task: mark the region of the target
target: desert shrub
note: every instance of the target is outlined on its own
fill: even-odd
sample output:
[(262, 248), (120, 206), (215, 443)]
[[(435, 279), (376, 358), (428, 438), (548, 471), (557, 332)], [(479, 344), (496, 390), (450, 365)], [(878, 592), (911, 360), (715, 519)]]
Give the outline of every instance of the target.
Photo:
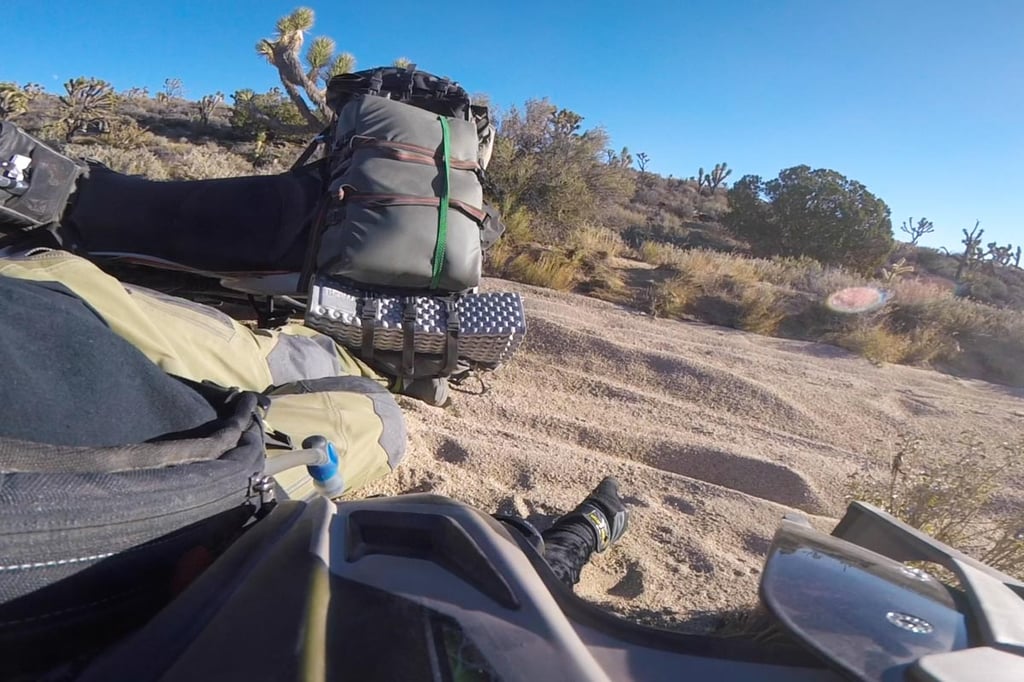
[(60, 96), (60, 118), (57, 124), (65, 140), (70, 142), (73, 136), (94, 122), (105, 122), (112, 116), (116, 98), (112, 86), (105, 81), (94, 78), (78, 77), (67, 81), (64, 85), (67, 94)]
[(623, 301), (627, 299), (628, 289), (621, 274), (609, 265), (609, 260), (625, 248), (619, 236), (611, 230), (594, 226), (581, 226), (569, 234), (564, 245), (557, 247), (543, 247), (532, 240), (533, 228), (527, 211), (518, 208), (506, 220), (506, 236), (486, 253), (485, 264), (489, 273), (530, 284), (562, 290), (576, 289), (605, 299)]
[(178, 160), (173, 164), (170, 172), (172, 179), (189, 180), (194, 180), (245, 176), (253, 174), (252, 164), (246, 158), (226, 151), (213, 144), (202, 146), (188, 146), (182, 150)]
[(739, 312), (736, 326), (742, 330), (763, 335), (773, 335), (777, 332), (787, 313), (781, 292), (776, 288), (764, 283), (754, 283), (740, 288), (738, 295)]
[(672, 266), (678, 257), (679, 250), (669, 245), (655, 241), (645, 241), (640, 244), (637, 252), (641, 260), (650, 264), (657, 266)]
[(831, 294), (844, 288), (870, 285), (870, 280), (863, 276), (838, 266), (825, 265), (818, 261), (808, 257), (790, 257), (763, 261), (771, 264), (762, 270), (766, 279), (780, 285), (784, 285), (810, 294), (823, 300)]
[(900, 304), (907, 305), (922, 305), (937, 301), (950, 301), (953, 297), (953, 289), (949, 286), (944, 286), (938, 283), (917, 279), (905, 279), (893, 284), (888, 287), (892, 294), (893, 300)]
[(980, 560), (1019, 578), (1024, 578), (1024, 511), (999, 504), (998, 495), (1002, 489), (1008, 469), (1024, 455), (1024, 443), (997, 443), (968, 432), (962, 434), (956, 442), (943, 445), (944, 457), (936, 462), (927, 457), (920, 438), (904, 434), (897, 439), (887, 477), (863, 469), (852, 475), (848, 487), (848, 497), (878, 506), (906, 523), (927, 533), (940, 541), (972, 554)]
[[(1024, 310), (1024, 269), (1011, 266), (1003, 266), (992, 263), (984, 263), (966, 277), (960, 291), (961, 295), (983, 303)], [(915, 272), (922, 276), (934, 276), (954, 280), (959, 269), (959, 254), (954, 256), (935, 249), (905, 245), (901, 245), (896, 255), (907, 258), (907, 262), (915, 267)]]
[(278, 88), (273, 88), (265, 93), (257, 93), (251, 89), (237, 90), (232, 96), (234, 104), (229, 120), (231, 128), (254, 140), (260, 132), (268, 133), (303, 128), (304, 120), (293, 102)]
[(686, 316), (701, 292), (699, 287), (687, 275), (677, 275), (677, 276), (651, 285), (644, 291), (648, 310), (655, 316), (679, 319)]
[(28, 94), (14, 82), (0, 82), (0, 119), (11, 119), (27, 111), (30, 98)]
[(110, 121), (106, 131), (99, 136), (101, 143), (120, 149), (137, 149), (146, 145), (152, 141), (153, 136), (148, 130), (140, 126), (135, 119), (123, 116)]
[(950, 371), (1010, 385), (1024, 385), (1024, 312), (997, 308), (973, 301), (944, 296), (918, 301), (897, 298), (889, 306), (886, 313), (889, 327), (912, 338), (931, 339), (938, 347), (930, 356), (937, 366)]
[(524, 208), (537, 218), (539, 235), (549, 243), (558, 244), (573, 228), (586, 223), (597, 223), (605, 207), (623, 203), (634, 191), (634, 172), (618, 163), (608, 163), (605, 153), (609, 138), (601, 128), (582, 130), (582, 117), (566, 109), (560, 109), (546, 100), (530, 100), (522, 111), (514, 107), (499, 118), (497, 139), (487, 175), (487, 191), (495, 202), (508, 208)]
[(605, 226), (618, 232), (622, 233), (631, 228), (645, 225), (646, 221), (645, 214), (630, 207), (624, 206), (617, 204), (613, 204), (608, 207), (603, 216), (602, 220)]
[(759, 176), (746, 175), (729, 190), (728, 197), (730, 211), (724, 219), (724, 224), (739, 237), (749, 242), (758, 255), (808, 256), (827, 264), (840, 264), (862, 271), (869, 271), (881, 265), (894, 246), (889, 208), (862, 185), (831, 170), (797, 166), (780, 172), (778, 178), (764, 182)]
[(90, 158), (104, 164), (113, 170), (130, 175), (142, 176), (156, 180), (166, 180), (171, 178), (168, 169), (163, 162), (152, 150), (145, 148), (131, 150), (121, 149), (111, 146), (70, 144), (65, 146), (64, 153), (73, 157)]
[(577, 278), (576, 290), (601, 299), (625, 303), (630, 297), (630, 291), (621, 272), (611, 264), (611, 260), (624, 252), (627, 248), (619, 234), (609, 229), (591, 225), (577, 227), (567, 238), (566, 253), (575, 262), (579, 264), (579, 272)]
[(830, 335), (825, 339), (836, 345), (860, 355), (873, 362), (901, 363), (909, 353), (910, 343), (904, 335), (890, 331), (884, 324), (877, 322), (867, 322), (857, 325), (851, 330)]
[(612, 230), (592, 225), (581, 225), (572, 231), (567, 240), (567, 244), (572, 251), (579, 253), (582, 258), (597, 259), (604, 259), (620, 255), (627, 248), (621, 236)]
[(579, 273), (579, 264), (558, 251), (549, 251), (539, 254), (528, 252), (521, 253), (509, 262), (506, 267), (505, 274), (511, 279), (528, 284), (564, 291), (572, 289)]

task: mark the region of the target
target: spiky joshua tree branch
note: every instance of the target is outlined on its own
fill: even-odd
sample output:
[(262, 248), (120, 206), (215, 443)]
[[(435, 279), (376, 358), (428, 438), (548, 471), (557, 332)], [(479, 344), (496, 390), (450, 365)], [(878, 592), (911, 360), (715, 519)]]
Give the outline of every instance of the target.
[(305, 64), (301, 55), (306, 35), (313, 28), (315, 17), (313, 10), (306, 7), (299, 7), (290, 14), (277, 20), (274, 38), (262, 38), (256, 45), (256, 51), (277, 69), (284, 90), (310, 126), (320, 128), (330, 120), (331, 113), (326, 103), (326, 93), (323, 84), (332, 76), (352, 71), (355, 65), (355, 57), (349, 53), (334, 54), (336, 43), (326, 36), (318, 36), (311, 41), (305, 55)]

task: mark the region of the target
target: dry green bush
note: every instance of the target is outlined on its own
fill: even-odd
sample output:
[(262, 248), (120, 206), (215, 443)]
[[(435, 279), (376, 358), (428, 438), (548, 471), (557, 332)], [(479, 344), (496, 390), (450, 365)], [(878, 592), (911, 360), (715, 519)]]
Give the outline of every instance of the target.
[(136, 149), (149, 145), (153, 140), (153, 135), (146, 129), (140, 126), (135, 119), (128, 117), (122, 117), (110, 121), (107, 130), (99, 136), (99, 140), (104, 144), (120, 149)]
[(865, 469), (852, 474), (848, 486), (848, 498), (864, 501), (884, 509), (906, 523), (927, 533), (938, 540), (968, 553), (993, 567), (1024, 579), (1024, 511), (1001, 503), (998, 497), (1008, 470), (1024, 456), (1024, 443), (994, 443), (970, 432), (961, 435), (955, 443), (941, 444), (945, 451), (941, 462), (928, 460), (921, 438), (903, 434), (897, 439), (887, 477)]
[(894, 301), (904, 305), (922, 305), (937, 301), (948, 301), (953, 299), (953, 291), (952, 287), (918, 279), (904, 279), (889, 286)]
[(564, 291), (572, 289), (579, 273), (579, 264), (558, 251), (549, 251), (538, 255), (530, 252), (523, 252), (511, 260), (506, 267), (507, 276), (513, 280), (533, 285)]
[(11, 119), (27, 111), (30, 100), (29, 95), (23, 89), (18, 87), (16, 83), (10, 82), (0, 82), (0, 119)]
[[(688, 296), (670, 295), (667, 283), (655, 291), (638, 292), (638, 303), (663, 315), (684, 316), (764, 334), (776, 334), (830, 343), (849, 349), (873, 361), (931, 366), (961, 374), (1012, 385), (1024, 385), (1024, 313), (954, 297), (948, 285), (915, 279), (882, 284), (838, 267), (829, 267), (807, 258), (764, 259), (697, 249), (685, 250), (650, 240), (636, 250), (641, 259), (662, 268), (670, 268), (685, 275), (686, 287), (675, 281), (670, 288), (688, 291)], [(875, 286), (886, 289), (892, 297), (884, 310), (878, 313), (842, 316), (826, 311), (822, 303), (833, 292), (853, 286)]]
[(568, 235), (566, 246), (566, 255), (578, 265), (579, 272), (576, 276), (577, 290), (595, 297), (616, 302), (624, 303), (630, 300), (632, 293), (621, 272), (610, 261), (628, 249), (618, 233), (606, 228), (589, 225), (584, 225), (576, 228)]
[(701, 293), (700, 288), (687, 275), (677, 275), (676, 277), (651, 285), (645, 292), (647, 306), (651, 314), (660, 317), (679, 319), (685, 317)]
[(786, 308), (779, 291), (770, 285), (762, 283), (756, 283), (742, 288), (739, 294), (739, 312), (737, 327), (742, 330), (764, 335), (775, 335), (787, 314)]
[(881, 324), (875, 323), (858, 324), (854, 329), (832, 335), (825, 339), (833, 344), (851, 351), (860, 355), (875, 363), (902, 363), (907, 356), (910, 346), (909, 340), (904, 336), (891, 331)]
[(675, 247), (660, 242), (652, 241), (646, 241), (641, 244), (637, 250), (637, 252), (642, 261), (660, 267), (673, 267), (680, 256), (682, 252)]
[(490, 248), (485, 255), (485, 271), (490, 274), (530, 284), (564, 290), (574, 289), (599, 298), (624, 303), (631, 299), (631, 291), (621, 272), (610, 264), (610, 259), (625, 251), (626, 247), (617, 233), (606, 228), (589, 225), (578, 226), (569, 233), (563, 245), (556, 247), (542, 246), (537, 243), (534, 222), (529, 211), (518, 206), (505, 216), (506, 230), (504, 238)]
[(65, 146), (64, 153), (74, 158), (89, 158), (97, 161), (118, 172), (130, 175), (139, 175), (155, 180), (167, 180), (171, 177), (167, 167), (152, 151), (146, 148), (131, 150), (121, 149), (109, 146), (95, 145), (70, 144)]
[(255, 174), (251, 162), (242, 156), (231, 153), (212, 145), (196, 146), (188, 145), (181, 150), (179, 160), (171, 167), (170, 174), (173, 179), (184, 180), (194, 180), (245, 176)]
[(950, 371), (1010, 385), (1024, 385), (1024, 312), (995, 308), (978, 302), (941, 295), (935, 297), (914, 299), (912, 295), (901, 299), (898, 293), (887, 312), (887, 322), (890, 328), (905, 335), (917, 338), (930, 338), (938, 347), (930, 359), (938, 366)]
[(647, 222), (646, 214), (629, 207), (614, 204), (609, 206), (602, 217), (604, 225), (620, 233), (634, 226), (642, 226)]
[(572, 251), (580, 253), (584, 258), (590, 258), (605, 259), (621, 255), (626, 250), (626, 246), (619, 234), (609, 229), (588, 224), (574, 228), (567, 240), (567, 244)]

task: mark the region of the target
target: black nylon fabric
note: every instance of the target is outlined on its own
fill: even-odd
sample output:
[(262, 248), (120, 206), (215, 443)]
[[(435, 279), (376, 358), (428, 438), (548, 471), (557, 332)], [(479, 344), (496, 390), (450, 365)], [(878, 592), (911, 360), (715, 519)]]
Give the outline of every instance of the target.
[(582, 569), (589, 561), (596, 547), (594, 532), (586, 522), (581, 520), (573, 520), (555, 525), (542, 533), (545, 548), (544, 557), (551, 569), (561, 582), (570, 587), (575, 586), (579, 581)]
[(381, 67), (334, 76), (329, 81), (326, 90), (327, 104), (337, 115), (353, 97), (363, 94), (370, 94), (408, 103), (440, 115), (469, 119), (471, 98), (461, 86), (451, 80), (418, 70), (414, 66), (409, 69), (398, 67)]
[(1, 436), (33, 442), (75, 446), (111, 446), (137, 443), (198, 428), (218, 415), (201, 395), (167, 375), (135, 348), (114, 333), (90, 307), (61, 284), (32, 282), (0, 276), (0, 374)]
[(61, 230), (62, 242), (72, 249), (89, 254), (106, 252), (133, 253), (153, 256), (191, 267), (219, 272), (246, 271), (299, 271), (302, 267), (312, 218), (324, 189), (320, 162), (278, 175), (194, 181), (156, 181), (120, 174), (98, 165), (91, 166), (88, 177), (80, 180), (75, 202), (65, 218)]

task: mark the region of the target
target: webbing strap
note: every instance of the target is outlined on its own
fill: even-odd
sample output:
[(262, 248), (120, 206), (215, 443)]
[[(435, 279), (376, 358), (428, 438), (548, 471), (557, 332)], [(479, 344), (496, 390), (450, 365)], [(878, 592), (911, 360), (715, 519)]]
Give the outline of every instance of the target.
[(443, 188), (439, 203), (437, 237), (433, 262), (433, 268), (430, 289), (438, 289), (443, 267), (447, 237), (447, 224), (450, 194), (450, 163), (451, 151), (449, 123), (444, 116), (438, 116), (442, 130), (442, 160)]
[(460, 326), (460, 319), (456, 300), (450, 296), (446, 301), (447, 324), (446, 329), (445, 364), (442, 376), (449, 376), (454, 372), (458, 365), (458, 346)]
[(361, 359), (365, 362), (372, 362), (375, 354), (374, 342), (377, 320), (379, 303), (378, 299), (373, 298), (364, 301), (361, 316)]
[(403, 323), (403, 341), (402, 364), (402, 372), (404, 377), (412, 378), (415, 373), (415, 327), (417, 308), (417, 300), (413, 297), (409, 297), (404, 300)]

